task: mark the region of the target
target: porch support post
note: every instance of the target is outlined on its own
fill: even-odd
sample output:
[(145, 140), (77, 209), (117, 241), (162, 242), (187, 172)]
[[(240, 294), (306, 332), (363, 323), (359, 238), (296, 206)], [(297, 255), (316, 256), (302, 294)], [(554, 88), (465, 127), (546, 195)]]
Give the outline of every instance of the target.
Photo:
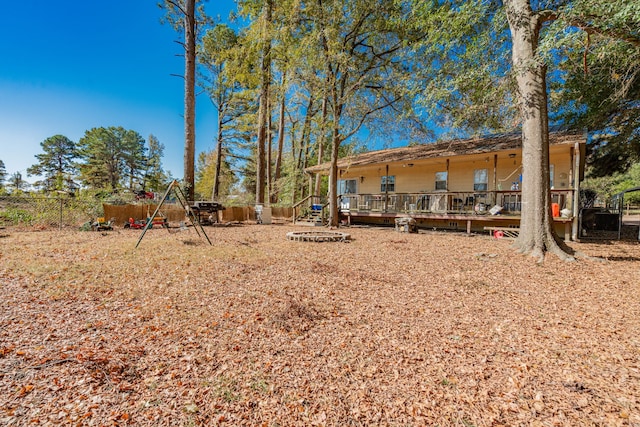
[(574, 190), (573, 195), (573, 201), (572, 206), (573, 214), (572, 229), (571, 238), (574, 242), (578, 240), (579, 213), (580, 195), (580, 166), (581, 162), (580, 155), (580, 147), (579, 143), (575, 143), (574, 148), (574, 173), (573, 179), (574, 181), (573, 186)]
[(497, 171), (498, 155), (494, 153), (493, 177), (493, 192), (494, 196), (493, 205), (497, 205), (498, 204), (497, 195), (496, 190), (497, 192)]
[(446, 167), (447, 177), (446, 190), (449, 191), (449, 169), (450, 159), (447, 158), (446, 161)]
[(385, 188), (385, 196), (384, 207), (384, 211), (386, 214), (388, 207), (388, 197), (389, 177), (389, 166), (388, 164), (384, 166), (386, 166), (386, 170), (385, 175), (386, 173), (385, 183), (386, 181)]

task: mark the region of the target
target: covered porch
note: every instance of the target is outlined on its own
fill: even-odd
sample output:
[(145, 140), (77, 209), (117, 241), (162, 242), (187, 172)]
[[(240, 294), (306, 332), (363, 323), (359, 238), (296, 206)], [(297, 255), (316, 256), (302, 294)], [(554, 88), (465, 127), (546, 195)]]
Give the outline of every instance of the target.
[[(450, 141), (369, 152), (342, 159), (337, 162), (337, 189), (340, 219), (345, 224), (367, 224), (394, 225), (395, 218), (408, 217), (414, 218), (418, 227), (476, 231), (481, 231), (487, 226), (519, 228), (520, 215), (526, 208), (522, 203), (522, 164), (521, 139), (519, 133), (492, 137)], [(549, 161), (549, 177), (551, 189), (550, 208), (558, 234), (568, 239), (577, 239), (577, 219), (579, 211), (579, 183), (583, 177), (585, 144), (585, 134), (567, 133), (550, 134)], [(311, 182), (316, 175), (329, 175), (330, 164), (324, 163), (306, 169)], [(308, 201), (325, 216), (326, 205), (320, 197), (312, 196)]]
[[(420, 228), (439, 229), (472, 232), (482, 232), (487, 227), (502, 227), (518, 229), (520, 223), (521, 199), (521, 191), (451, 192), (439, 192), (356, 194), (343, 194), (339, 196), (340, 216), (342, 223), (346, 225), (368, 224), (373, 225), (393, 226), (397, 218), (412, 217)], [(568, 189), (552, 191), (552, 211), (556, 232), (568, 241), (573, 239), (574, 203), (573, 191)], [(310, 196), (293, 207), (293, 223), (307, 216), (309, 212), (313, 212), (315, 217), (314, 224), (325, 224), (322, 220), (328, 216), (328, 205), (324, 197)], [(498, 211), (495, 206), (502, 207)]]
[[(520, 223), (521, 191), (489, 191), (485, 192), (450, 192), (371, 194), (349, 194), (340, 196), (340, 219), (346, 224), (366, 224), (393, 225), (396, 218), (409, 217), (415, 219), (418, 227), (474, 232), (481, 232), (487, 227), (502, 227), (518, 229)], [(573, 190), (552, 190), (552, 211), (556, 232), (567, 241), (572, 239), (573, 209)]]

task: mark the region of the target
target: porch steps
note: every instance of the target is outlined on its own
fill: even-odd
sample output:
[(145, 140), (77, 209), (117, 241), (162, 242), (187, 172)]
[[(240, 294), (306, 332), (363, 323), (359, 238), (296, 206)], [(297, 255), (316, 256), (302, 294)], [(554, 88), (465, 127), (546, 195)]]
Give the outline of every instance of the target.
[(305, 226), (314, 227), (319, 227), (323, 226), (323, 222), (312, 221), (304, 218), (300, 218), (296, 220), (295, 225)]
[(308, 226), (323, 226), (322, 211), (321, 207), (319, 209), (314, 206), (309, 212), (309, 214), (303, 217), (296, 219), (296, 224)]

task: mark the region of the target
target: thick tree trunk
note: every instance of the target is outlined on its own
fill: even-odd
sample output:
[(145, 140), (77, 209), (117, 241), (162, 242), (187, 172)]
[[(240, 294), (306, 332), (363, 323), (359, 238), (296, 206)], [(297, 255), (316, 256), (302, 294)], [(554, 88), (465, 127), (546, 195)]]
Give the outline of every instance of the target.
[(258, 121), (256, 176), (256, 204), (264, 204), (265, 200), (266, 180), (266, 154), (268, 134), (268, 118), (269, 98), (271, 74), (271, 41), (269, 31), (272, 9), (272, 0), (267, 0), (264, 5), (263, 15), (262, 19), (264, 20), (262, 57), (261, 62), (261, 88)]
[(337, 195), (337, 181), (338, 175), (337, 166), (340, 142), (341, 143), (338, 125), (336, 121), (333, 131), (331, 148), (331, 164), (329, 176), (329, 215), (330, 225), (335, 227), (339, 226), (339, 213)]
[(195, 163), (195, 83), (196, 51), (195, 0), (186, 0), (186, 13), (184, 17), (185, 45), (185, 84), (184, 113), (185, 135), (184, 166), (184, 184), (188, 200), (194, 200), (194, 191), (195, 177), (194, 173)]
[(538, 17), (532, 10), (528, 0), (506, 0), (505, 4), (512, 37), (512, 59), (518, 87), (518, 99), (522, 120), (523, 177), (522, 188), (522, 210), (519, 236), (514, 245), (521, 251), (542, 260), (548, 251), (556, 254), (563, 259), (573, 259), (568, 253), (570, 249), (561, 241), (555, 232), (551, 213), (549, 163), (549, 139), (546, 82), (546, 66), (536, 54), (541, 23)]
[(331, 98), (333, 109), (333, 113), (331, 147), (331, 153), (329, 179), (329, 217), (330, 225), (336, 227), (339, 225), (339, 213), (337, 193), (337, 186), (338, 172), (337, 165), (339, 154), (339, 148), (342, 141), (340, 130), (340, 124), (343, 108), (343, 104), (339, 103), (338, 89), (335, 85), (335, 79), (332, 79), (333, 85), (331, 89)]
[(273, 134), (272, 109), (271, 100), (270, 98), (267, 107), (268, 114), (267, 117), (267, 155), (266, 166), (267, 164), (266, 178), (267, 182), (266, 187), (267, 188), (266, 199), (270, 202), (272, 197), (273, 189), (273, 139), (272, 141)]

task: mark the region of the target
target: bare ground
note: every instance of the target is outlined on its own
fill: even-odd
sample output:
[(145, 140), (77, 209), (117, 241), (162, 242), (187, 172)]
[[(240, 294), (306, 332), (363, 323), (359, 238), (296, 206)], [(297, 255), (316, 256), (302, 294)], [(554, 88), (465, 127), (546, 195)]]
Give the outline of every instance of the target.
[(139, 231), (89, 232), (65, 231), (16, 232), (4, 229), (0, 243), (0, 419), (2, 425), (162, 425), (349, 426), (382, 425), (535, 426), (640, 425), (640, 245), (636, 243), (573, 243), (574, 249), (607, 259), (564, 263), (551, 256), (540, 266), (531, 258), (515, 254), (508, 240), (448, 233), (399, 234), (391, 230), (351, 228), (352, 243), (310, 243), (286, 241), (285, 234), (296, 227), (249, 225), (225, 228), (206, 228), (214, 245), (203, 244), (192, 230), (170, 234), (163, 230), (151, 230), (134, 250)]

